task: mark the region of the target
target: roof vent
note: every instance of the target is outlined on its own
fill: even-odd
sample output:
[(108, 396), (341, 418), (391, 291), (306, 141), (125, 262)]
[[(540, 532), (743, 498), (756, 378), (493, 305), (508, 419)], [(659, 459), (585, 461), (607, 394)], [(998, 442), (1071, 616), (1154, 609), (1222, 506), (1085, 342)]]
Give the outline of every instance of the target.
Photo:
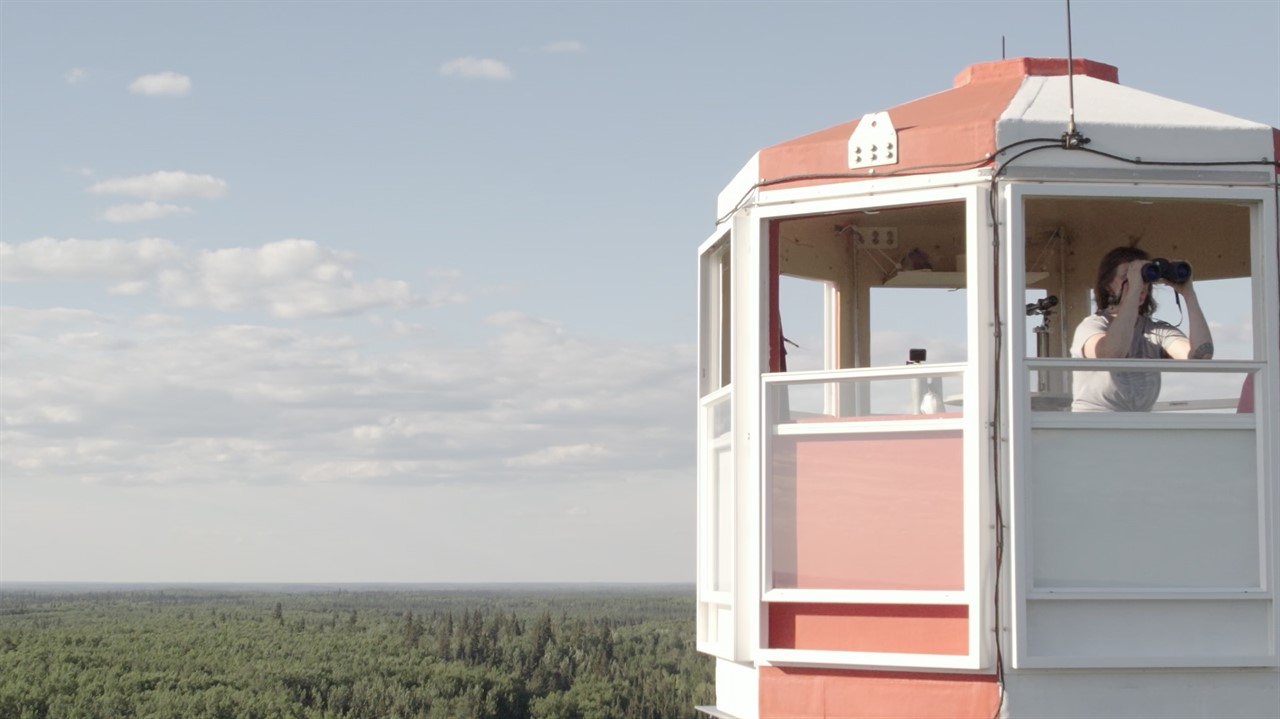
[(899, 150), (896, 130), (887, 112), (865, 114), (851, 135), (848, 144), (848, 166), (852, 169), (897, 164), (899, 157)]

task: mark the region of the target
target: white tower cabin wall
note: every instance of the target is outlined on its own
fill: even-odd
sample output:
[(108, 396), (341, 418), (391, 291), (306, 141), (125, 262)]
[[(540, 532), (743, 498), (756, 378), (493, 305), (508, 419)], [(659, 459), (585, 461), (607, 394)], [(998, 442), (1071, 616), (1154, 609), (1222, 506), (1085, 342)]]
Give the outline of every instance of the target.
[[(1274, 717), (1280, 702), (1277, 470), (1280, 466), (1280, 253), (1277, 248), (1277, 130), (1119, 85), (1116, 68), (1084, 59), (1072, 65), (1078, 138), (1066, 138), (1067, 60), (1020, 58), (968, 67), (947, 91), (867, 115), (896, 129), (893, 164), (850, 149), (860, 119), (760, 150), (717, 198), (717, 229), (699, 250), (698, 648), (716, 658), (716, 704), (700, 710), (727, 719), (850, 717)], [(1070, 356), (1074, 327), (1091, 314), (1099, 259), (1118, 245), (1192, 263), (1194, 285), (1214, 333), (1214, 359), (1083, 359)], [(1078, 372), (1136, 372), (1161, 378), (1160, 396), (1149, 412), (1072, 412)], [(1187, 328), (1187, 308), (1158, 287), (1156, 317)]]

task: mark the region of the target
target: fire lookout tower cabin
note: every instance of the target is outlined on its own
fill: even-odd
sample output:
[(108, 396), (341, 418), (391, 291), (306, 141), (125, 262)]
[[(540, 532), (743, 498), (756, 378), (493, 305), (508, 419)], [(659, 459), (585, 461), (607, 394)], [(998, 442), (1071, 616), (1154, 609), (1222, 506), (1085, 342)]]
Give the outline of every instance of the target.
[[(728, 719), (1079, 717), (1275, 717), (1280, 713), (1278, 475), (1280, 464), (1280, 301), (1276, 162), (1280, 130), (1123, 86), (1114, 66), (1087, 60), (1017, 58), (970, 66), (950, 89), (760, 150), (718, 196), (716, 229), (699, 250), (697, 648), (716, 658), (716, 703), (701, 712)], [(1118, 246), (1190, 265), (1195, 296), (1212, 332), (1212, 359), (1099, 358), (1072, 352), (1077, 326), (1094, 315), (1100, 260)], [(1147, 383), (1159, 396), (1138, 411), (1082, 411), (1073, 394), (1098, 377)], [(1172, 285), (1153, 283), (1154, 318), (1187, 333), (1197, 312)]]

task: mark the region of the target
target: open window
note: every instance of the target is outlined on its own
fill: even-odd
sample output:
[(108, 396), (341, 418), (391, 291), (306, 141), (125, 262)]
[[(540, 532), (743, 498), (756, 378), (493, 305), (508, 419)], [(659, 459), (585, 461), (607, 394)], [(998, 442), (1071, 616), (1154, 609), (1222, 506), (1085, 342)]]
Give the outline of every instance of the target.
[[(1134, 246), (1153, 257), (1187, 261), (1192, 267), (1192, 282), (1213, 334), (1214, 360), (1257, 360), (1253, 309), (1262, 296), (1254, 291), (1252, 216), (1259, 204), (1238, 199), (1210, 199), (1149, 194), (1125, 197), (1047, 196), (1025, 198), (1024, 253), (1026, 261), (1026, 357), (1043, 358), (1069, 358), (1075, 328), (1097, 309), (1093, 292), (1101, 258), (1112, 248)], [(1160, 394), (1152, 412), (1236, 412), (1247, 372), (1181, 372), (1175, 363), (1167, 363), (1162, 369)], [(1073, 372), (1040, 370), (1030, 380), (1032, 409), (1062, 412), (1070, 408)], [(1178, 296), (1168, 284), (1154, 284), (1151, 295), (1157, 307), (1152, 317), (1187, 331), (1189, 320)]]
[[(774, 222), (771, 231), (775, 239), (778, 302), (773, 331), (779, 335), (770, 365), (774, 371), (831, 370), (916, 363), (951, 363), (967, 361), (966, 214), (964, 202), (945, 202), (789, 218)], [(958, 378), (936, 378), (922, 390), (905, 381), (898, 402), (892, 402), (887, 385), (875, 385), (873, 395), (863, 394), (838, 400), (833, 392), (819, 393), (815, 387), (795, 387), (789, 396), (790, 410), (814, 414), (920, 414), (922, 396), (930, 396), (929, 413), (935, 414), (960, 406), (961, 392)]]
[(977, 668), (983, 661), (985, 603), (979, 593), (979, 488), (971, 460), (980, 425), (965, 400), (965, 386), (978, 386), (970, 356), (975, 292), (967, 256), (976, 199), (954, 192), (930, 194), (930, 201), (766, 220), (770, 246), (770, 372), (763, 378), (765, 563), (762, 592), (761, 658), (775, 662), (861, 666)]
[[(1266, 498), (1273, 496), (1275, 473), (1266, 422), (1244, 407), (1275, 375), (1265, 287), (1276, 287), (1264, 248), (1275, 243), (1266, 233), (1275, 213), (1271, 191), (1246, 188), (1016, 185), (1005, 189), (1013, 255), (1026, 261), (1027, 272), (1010, 285), (1015, 294), (1037, 277), (1043, 295), (1026, 294), (1028, 309), (1050, 295), (1058, 299), (1049, 314), (1027, 316), (1022, 356), (1014, 358), (1014, 376), (1026, 382), (1015, 390), (1013, 454), (1016, 534), (1015, 666), (1020, 668), (1090, 666), (1142, 667), (1275, 665), (1268, 639), (1275, 615)], [(1116, 246), (1137, 246), (1151, 256), (1190, 262), (1195, 291), (1213, 334), (1213, 360), (1089, 359), (1069, 357), (1075, 327), (1096, 310), (1093, 294), (1101, 258)], [(1159, 395), (1149, 411), (1071, 411), (1071, 392), (1085, 372), (1155, 376)], [(1156, 318), (1187, 330), (1187, 313), (1170, 287), (1155, 286)]]
[(697, 644), (700, 651), (732, 659), (735, 649), (734, 606), (735, 526), (735, 480), (733, 442), (732, 349), (732, 259), (730, 235), (724, 234), (711, 238), (702, 248), (699, 261), (699, 360), (698, 473), (698, 563)]

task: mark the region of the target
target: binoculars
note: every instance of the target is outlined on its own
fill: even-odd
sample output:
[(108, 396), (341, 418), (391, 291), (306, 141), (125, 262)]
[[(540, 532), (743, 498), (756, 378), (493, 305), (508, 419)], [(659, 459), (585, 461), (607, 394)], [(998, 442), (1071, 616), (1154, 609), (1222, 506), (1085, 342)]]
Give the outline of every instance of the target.
[(1162, 279), (1173, 284), (1182, 284), (1191, 278), (1192, 268), (1190, 264), (1184, 261), (1172, 261), (1162, 258), (1154, 258), (1141, 267), (1141, 278), (1147, 283), (1153, 283)]

